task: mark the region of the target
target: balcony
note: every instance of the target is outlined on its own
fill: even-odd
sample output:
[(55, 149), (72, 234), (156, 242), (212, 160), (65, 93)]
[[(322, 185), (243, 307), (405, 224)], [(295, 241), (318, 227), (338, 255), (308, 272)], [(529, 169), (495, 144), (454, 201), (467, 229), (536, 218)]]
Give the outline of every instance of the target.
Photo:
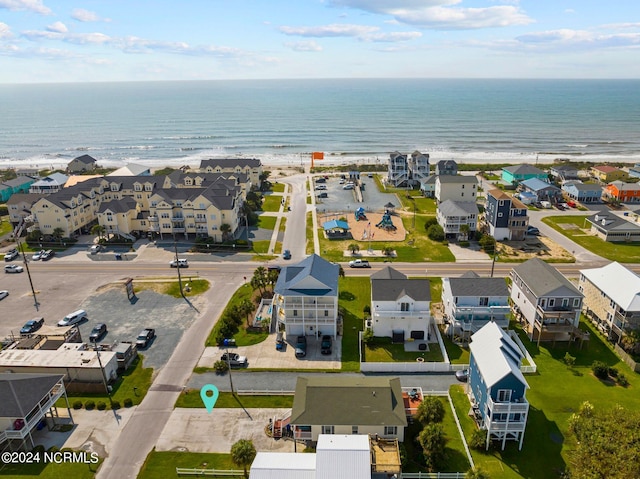
[(172, 223), (173, 222), (184, 222), (185, 218), (182, 216), (175, 216), (171, 218)]
[(158, 216), (154, 216), (156, 215), (152, 216), (148, 216), (147, 219), (148, 221), (153, 222), (158, 222), (159, 220)]
[(430, 319), (430, 312), (425, 310), (426, 311), (376, 311), (373, 313), (373, 317), (382, 319), (389, 318), (394, 319), (392, 318), (403, 319), (409, 318), (422, 319)]
[(183, 224), (182, 226), (174, 226), (171, 230), (172, 232), (177, 233), (182, 233), (186, 232), (186, 229)]
[(197, 217), (196, 215), (195, 220), (195, 222), (198, 223), (206, 223), (207, 221), (206, 217)]
[(496, 402), (489, 398), (487, 405), (492, 412), (492, 416), (496, 414), (519, 413), (524, 413), (528, 412), (529, 408), (529, 404), (525, 397), (519, 399), (521, 400), (506, 402)]

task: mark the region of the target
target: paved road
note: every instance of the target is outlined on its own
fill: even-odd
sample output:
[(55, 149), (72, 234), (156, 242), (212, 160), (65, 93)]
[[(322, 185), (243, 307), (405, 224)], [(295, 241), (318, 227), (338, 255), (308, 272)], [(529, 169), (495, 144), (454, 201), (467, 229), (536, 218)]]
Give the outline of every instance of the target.
[(288, 214), (285, 232), (283, 242), (283, 250), (289, 249), (292, 255), (291, 262), (296, 262), (300, 261), (306, 257), (306, 212), (307, 208), (306, 199), (307, 195), (306, 186), (307, 175), (300, 174), (283, 178), (281, 182), (289, 184), (290, 188), (290, 204), (291, 210)]

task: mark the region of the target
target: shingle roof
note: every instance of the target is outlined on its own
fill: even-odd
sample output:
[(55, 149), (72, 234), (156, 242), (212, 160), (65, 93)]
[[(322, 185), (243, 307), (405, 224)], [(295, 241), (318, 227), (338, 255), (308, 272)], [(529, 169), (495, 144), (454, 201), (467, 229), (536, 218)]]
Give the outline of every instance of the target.
[(6, 417), (19, 418), (24, 417), (48, 394), (51, 389), (63, 376), (55, 374), (37, 374), (15, 373), (0, 373), (0, 417)]
[(574, 296), (583, 297), (582, 293), (565, 277), (555, 268), (538, 258), (534, 258), (514, 267), (513, 270), (524, 282), (538, 298), (549, 295), (556, 292), (561, 294), (563, 289)]
[(78, 161), (85, 164), (92, 164), (98, 162), (94, 158), (89, 155), (86, 154), (75, 158), (71, 161)]
[(282, 269), (274, 289), (276, 293), (285, 296), (298, 296), (302, 295), (313, 296), (337, 296), (338, 292), (338, 279), (340, 266), (329, 262), (317, 255), (313, 254), (295, 265), (287, 266)]
[(408, 279), (406, 275), (400, 272), (389, 266), (386, 266), (379, 271), (371, 275), (370, 278), (372, 280), (384, 279), (388, 280), (392, 279), (399, 280), (403, 280)]
[(99, 206), (98, 213), (103, 213), (108, 210), (114, 213), (126, 213), (136, 208), (136, 202), (133, 198), (129, 197), (124, 197), (126, 198), (116, 200), (108, 201), (103, 203)]
[(253, 158), (249, 159), (235, 158), (229, 159), (213, 159), (201, 160), (200, 167), (201, 169), (205, 169), (208, 167), (215, 168), (219, 166), (224, 169), (225, 168), (233, 168), (239, 166), (242, 168), (248, 167), (252, 168), (261, 167), (261, 160)]
[(351, 425), (368, 426), (406, 426), (407, 422), (399, 378), (377, 377), (366, 377), (347, 375), (328, 375), (322, 376), (298, 377), (291, 416), (291, 423), (297, 425)]
[(438, 209), (442, 215), (447, 216), (461, 216), (478, 215), (478, 208), (475, 202), (461, 202), (450, 200), (446, 200), (438, 205)]
[(465, 275), (459, 278), (448, 278), (453, 296), (490, 297), (509, 297), (509, 291), (504, 278), (482, 278), (477, 276), (471, 277)]
[(438, 175), (435, 181), (439, 181), (441, 183), (454, 183), (463, 184), (461, 183), (468, 184), (466, 183), (473, 184), (477, 184), (477, 179), (475, 176), (463, 175)]
[(546, 173), (535, 166), (528, 164), (520, 164), (512, 166), (503, 168), (503, 170), (507, 171), (514, 175), (519, 175), (530, 174), (541, 175)]
[(601, 192), (602, 188), (600, 185), (571, 181), (564, 183), (563, 187), (572, 187), (579, 191), (596, 191)]
[(407, 295), (415, 301), (431, 301), (429, 280), (425, 279), (374, 279), (372, 275), (371, 281), (372, 301), (395, 301)]
[(530, 178), (532, 179), (525, 180), (520, 183), (527, 188), (535, 191), (546, 190), (551, 190), (560, 191), (560, 189), (554, 185), (553, 185), (538, 178)]
[(587, 217), (587, 221), (608, 232), (611, 231), (630, 231), (637, 234), (640, 230), (640, 225), (626, 220), (614, 214), (605, 211), (601, 211), (591, 216)]
[(10, 187), (17, 187), (22, 186), (26, 184), (31, 184), (36, 181), (35, 180), (34, 178), (27, 176), (21, 176), (16, 178), (4, 181), (1, 183), (3, 184)]

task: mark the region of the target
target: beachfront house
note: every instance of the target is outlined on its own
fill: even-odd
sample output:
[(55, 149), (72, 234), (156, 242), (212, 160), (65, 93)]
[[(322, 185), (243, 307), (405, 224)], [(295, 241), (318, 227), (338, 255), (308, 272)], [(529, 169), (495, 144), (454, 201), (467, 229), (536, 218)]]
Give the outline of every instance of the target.
[(578, 327), (582, 305), (583, 295), (571, 282), (552, 266), (538, 258), (534, 258), (514, 267), (511, 273), (512, 284), (510, 297), (515, 317), (524, 323), (524, 327), (531, 341), (565, 341), (575, 338), (579, 332)]
[(529, 220), (527, 207), (519, 200), (510, 196), (501, 190), (497, 189), (493, 189), (486, 192), (486, 198), (484, 219), (487, 226), (489, 234), (497, 240), (501, 241), (505, 240), (520, 241), (525, 238)]
[(68, 176), (61, 173), (54, 173), (35, 182), (30, 185), (29, 189), (29, 193), (44, 195), (54, 193), (60, 191), (65, 185), (68, 180)]
[(619, 168), (607, 165), (597, 165), (590, 168), (590, 172), (593, 177), (597, 179), (603, 183), (609, 183), (615, 181), (626, 180), (628, 177), (628, 173), (625, 171)]
[(67, 171), (71, 173), (79, 173), (91, 171), (95, 170), (97, 167), (97, 160), (90, 156), (85, 154), (79, 157), (74, 158), (67, 166)]
[(299, 440), (317, 441), (320, 434), (364, 434), (403, 441), (405, 428), (408, 424), (403, 397), (400, 379), (381, 376), (348, 377), (340, 375), (326, 375), (322, 376), (298, 376), (291, 413), (288, 422), (292, 425), (294, 437)]
[(468, 271), (460, 277), (448, 277), (442, 278), (442, 301), (444, 309), (444, 320), (448, 324), (447, 331), (452, 337), (457, 336), (467, 341), (470, 336), (489, 322), (493, 322), (505, 330), (508, 326), (511, 309), (509, 303), (509, 291), (504, 278), (481, 277), (473, 271)]
[(604, 187), (602, 197), (608, 201), (614, 201), (620, 203), (635, 203), (640, 202), (640, 183), (628, 183), (621, 181), (614, 181)]
[(631, 331), (640, 331), (640, 276), (617, 262), (613, 262), (599, 268), (585, 269), (580, 270), (579, 289), (584, 295), (584, 306), (586, 310), (586, 314), (611, 341), (618, 342)]
[(9, 220), (14, 228), (21, 224), (23, 221), (30, 224), (33, 223), (32, 212), (32, 208), (35, 202), (41, 198), (41, 195), (28, 193), (14, 194), (7, 202), (7, 204), (9, 215)]
[(133, 163), (129, 163), (124, 166), (105, 176), (151, 176), (151, 171), (150, 167), (143, 165)]
[(502, 181), (508, 184), (515, 184), (528, 179), (536, 178), (542, 180), (548, 180), (548, 176), (547, 173), (532, 165), (528, 164), (520, 164), (503, 168), (501, 175)]
[(388, 162), (388, 168), (386, 182), (388, 184), (395, 187), (404, 187), (408, 186), (410, 178), (409, 168), (407, 156), (396, 151), (391, 153)]
[(597, 184), (586, 184), (579, 181), (565, 181), (562, 186), (562, 191), (572, 200), (582, 203), (600, 203), (602, 200), (602, 195), (603, 191), (601, 186)]
[(535, 178), (521, 181), (519, 187), (522, 191), (529, 192), (536, 195), (538, 201), (547, 201), (555, 203), (562, 198), (561, 189), (556, 186), (551, 184), (546, 181)]
[(633, 166), (628, 168), (628, 171), (629, 177), (634, 178), (640, 178), (640, 163), (637, 163)]
[(436, 163), (435, 169), (435, 174), (439, 176), (449, 175), (450, 176), (456, 176), (458, 173), (458, 167), (457, 163), (453, 160), (441, 160)]
[(464, 202), (475, 202), (477, 193), (478, 182), (476, 176), (466, 175), (468, 176), (459, 175), (455, 176), (451, 175), (439, 175), (436, 177), (435, 192), (435, 197), (439, 203), (449, 200)]
[(13, 179), (2, 181), (0, 184), (0, 202), (6, 202), (10, 199), (12, 195), (20, 193), (29, 193), (29, 188), (37, 179), (27, 176), (20, 176)]
[(287, 337), (294, 337), (298, 335), (313, 336), (330, 335), (336, 338), (338, 333), (337, 325), (338, 311), (338, 279), (340, 266), (327, 261), (316, 254), (312, 254), (297, 264), (285, 266), (281, 271), (274, 289), (273, 303), (277, 324), (285, 329)]
[(550, 168), (549, 173), (558, 183), (562, 184), (566, 181), (579, 179), (578, 170), (574, 167), (570, 165), (566, 164), (560, 165), (555, 165)]
[(631, 242), (640, 241), (640, 224), (629, 221), (608, 211), (601, 211), (586, 218), (585, 221), (591, 225), (590, 233), (608, 242)]
[(199, 171), (209, 173), (221, 173), (228, 174), (233, 173), (237, 174), (244, 173), (249, 179), (251, 186), (258, 188), (262, 187), (261, 178), (263, 171), (263, 166), (260, 159), (252, 158), (231, 158), (227, 159), (212, 159), (202, 160), (200, 164)]
[(371, 275), (371, 319), (367, 323), (367, 327), (373, 331), (375, 337), (390, 337), (395, 343), (402, 343), (408, 338), (415, 340), (422, 341), (430, 339), (430, 330), (431, 324), (430, 307), (431, 297), (429, 279), (408, 279), (406, 275), (388, 266)]
[(429, 177), (430, 173), (429, 154), (423, 154), (418, 151), (414, 151), (408, 159), (408, 166), (412, 185), (418, 185), (427, 178)]
[[(446, 200), (438, 204), (436, 217), (438, 223), (443, 229), (446, 237), (464, 241), (468, 240), (469, 234), (473, 234), (477, 229), (479, 211), (476, 202), (467, 202)], [(465, 232), (463, 226), (467, 226)]]
[(472, 406), (474, 417), (479, 428), (486, 431), (486, 449), (488, 450), (492, 440), (501, 442), (501, 447), (503, 451), (507, 440), (517, 441), (519, 450), (522, 446), (527, 422), (529, 407), (525, 394), (529, 386), (520, 369), (524, 355), (512, 338), (495, 323), (489, 322), (471, 337), (468, 387), (467, 390)]

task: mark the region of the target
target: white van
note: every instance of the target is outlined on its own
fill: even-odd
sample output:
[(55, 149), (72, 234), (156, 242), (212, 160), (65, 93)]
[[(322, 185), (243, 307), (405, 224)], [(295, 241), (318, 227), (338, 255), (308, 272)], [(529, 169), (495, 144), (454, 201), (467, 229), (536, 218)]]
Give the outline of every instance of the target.
[(57, 323), (58, 326), (70, 326), (78, 323), (85, 319), (87, 319), (87, 315), (86, 311), (82, 310), (78, 310), (69, 314)]

